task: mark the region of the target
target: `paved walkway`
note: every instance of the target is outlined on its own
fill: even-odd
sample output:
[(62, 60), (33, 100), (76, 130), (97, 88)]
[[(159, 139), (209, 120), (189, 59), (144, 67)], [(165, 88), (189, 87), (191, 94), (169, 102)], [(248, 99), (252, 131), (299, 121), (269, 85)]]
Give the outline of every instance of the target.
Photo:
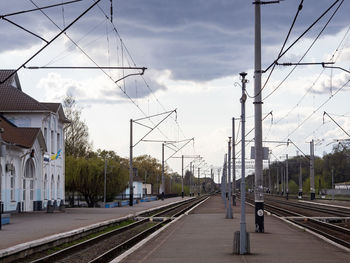
[(220, 196), (212, 197), (211, 198), (191, 213), (170, 226), (158, 236), (151, 240), (124, 260), (122, 262), (132, 263), (137, 262), (151, 263), (190, 262), (228, 262), (233, 263), (237, 262), (262, 263), (340, 263), (349, 262), (350, 254), (302, 230), (284, 222), (276, 217), (265, 215), (265, 233), (255, 233), (254, 224), (254, 209), (248, 205), (246, 210), (247, 230), (250, 234), (250, 239), (251, 255), (233, 255), (233, 238), (234, 232), (239, 230), (240, 224), (240, 206), (234, 207), (234, 219), (225, 219), (225, 209)]
[(182, 201), (181, 197), (170, 198), (163, 201), (159, 200), (150, 202), (142, 202), (131, 207), (127, 206), (123, 207), (109, 208), (67, 208), (65, 212), (47, 213), (43, 211), (37, 212), (15, 213), (11, 215), (11, 219), (10, 224), (2, 226), (2, 230), (0, 230), (0, 250), (12, 247), (13, 246), (53, 235), (62, 233), (80, 228), (88, 227), (90, 225), (127, 216), (156, 207), (175, 202)]

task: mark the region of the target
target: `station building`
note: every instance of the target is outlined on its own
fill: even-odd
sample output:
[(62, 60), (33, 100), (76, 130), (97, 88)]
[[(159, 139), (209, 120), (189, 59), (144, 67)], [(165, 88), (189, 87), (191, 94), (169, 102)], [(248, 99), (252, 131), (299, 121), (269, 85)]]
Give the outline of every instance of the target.
[[(68, 121), (64, 114), (61, 103), (45, 103), (39, 102), (22, 91), (17, 72), (6, 81), (0, 85), (0, 197), (4, 212), (21, 211), (32, 211), (44, 209), (48, 203), (59, 205), (64, 200), (65, 170), (64, 163), (65, 158), (64, 139), (64, 126)], [(0, 70), (0, 81), (5, 79), (11, 74), (15, 72), (11, 70)]]

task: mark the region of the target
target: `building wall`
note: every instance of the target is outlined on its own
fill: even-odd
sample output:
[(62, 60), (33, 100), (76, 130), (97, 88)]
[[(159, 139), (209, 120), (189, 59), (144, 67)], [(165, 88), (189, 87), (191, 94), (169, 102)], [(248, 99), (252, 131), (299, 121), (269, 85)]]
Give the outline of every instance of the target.
[[(64, 124), (59, 119), (58, 113), (13, 113), (4, 115), (18, 127), (24, 127), (41, 128), (42, 132), (44, 136), (47, 149), (45, 153), (41, 152), (38, 141), (34, 146), (35, 150), (35, 164), (34, 195), (33, 199), (36, 201), (43, 201), (43, 208), (46, 207), (48, 200), (56, 200), (59, 202), (64, 201), (65, 191), (65, 182), (64, 159), (65, 155), (64, 146)], [(23, 202), (23, 184), (25, 164), (25, 159), (18, 157), (23, 155), (24, 151), (20, 151), (11, 149), (8, 153), (6, 162), (11, 159), (15, 166), (16, 173), (15, 186), (15, 200), (10, 200), (11, 190), (10, 186), (11, 182), (10, 174), (4, 172), (7, 163), (1, 160), (3, 173), (2, 196), (6, 211), (12, 211), (16, 210), (17, 202)], [(60, 156), (56, 160), (51, 160), (51, 156), (55, 155), (61, 150)]]

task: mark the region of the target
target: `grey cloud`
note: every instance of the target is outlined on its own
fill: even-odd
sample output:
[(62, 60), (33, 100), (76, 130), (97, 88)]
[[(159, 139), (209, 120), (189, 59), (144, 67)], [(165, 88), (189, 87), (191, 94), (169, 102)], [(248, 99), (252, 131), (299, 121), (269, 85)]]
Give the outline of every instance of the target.
[[(129, 0), (114, 2), (114, 21), (138, 65), (144, 65), (150, 68), (161, 70), (165, 68), (170, 70), (174, 79), (205, 81), (230, 75), (253, 67), (254, 20), (254, 8), (252, 1), (240, 0), (167, 0)], [(274, 54), (263, 47), (278, 46), (282, 44), (298, 7), (299, 1), (284, 1), (279, 4), (267, 5), (262, 6), (262, 22), (263, 64), (269, 65), (279, 53), (277, 48)], [(315, 6), (315, 1), (304, 1), (304, 7), (300, 14), (290, 39), (294, 39), (324, 11), (334, 1), (324, 0), (319, 0)], [(105, 37), (105, 30), (91, 30), (104, 19), (99, 9), (94, 8), (68, 31), (77, 39), (82, 37), (87, 33), (92, 34), (91, 38), (98, 37)], [(0, 30), (4, 34), (5, 44), (1, 46), (0, 50), (27, 47), (39, 41), (25, 32), (18, 33), (18, 29), (7, 26), (7, 31)], [(41, 13), (30, 13), (16, 18), (18, 22), (22, 22), (36, 30), (57, 30)], [(325, 32), (325, 34), (332, 34), (339, 31), (349, 24), (350, 18), (346, 12), (350, 7), (349, 1), (345, 1), (341, 9)], [(15, 1), (1, 1), (0, 8), (4, 13), (24, 9), (33, 8), (29, 1), (13, 0)], [(64, 17), (67, 23), (76, 17), (93, 2), (83, 1), (65, 8)], [(59, 25), (63, 27), (62, 7), (46, 11)], [(326, 20), (324, 19), (306, 36), (313, 37)], [(104, 9), (109, 15), (109, 1), (101, 1), (100, 7)], [(139, 96), (147, 96), (146, 92), (140, 92)], [(62, 3), (57, 0), (52, 3)], [(0, 20), (2, 25), (7, 23)], [(36, 0), (37, 3), (44, 4)]]

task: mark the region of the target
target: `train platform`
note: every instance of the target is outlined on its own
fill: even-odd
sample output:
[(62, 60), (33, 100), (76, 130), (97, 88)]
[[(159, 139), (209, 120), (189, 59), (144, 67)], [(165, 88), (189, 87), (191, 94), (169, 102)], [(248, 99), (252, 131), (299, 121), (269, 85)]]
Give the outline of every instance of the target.
[(173, 224), (169, 225), (166, 229), (133, 252), (127, 252), (128, 256), (117, 259), (112, 262), (143, 263), (197, 262), (264, 263), (293, 263), (297, 262), (318, 263), (341, 263), (348, 262), (350, 253), (323, 240), (272, 215), (265, 215), (265, 233), (256, 233), (254, 224), (255, 220), (253, 206), (246, 205), (246, 214), (247, 230), (250, 236), (250, 255), (233, 255), (233, 240), (235, 231), (239, 231), (240, 225), (240, 203), (233, 207), (234, 219), (225, 219), (226, 211), (221, 196), (214, 196)]
[(136, 215), (147, 210), (183, 200), (188, 198), (175, 197), (177, 198), (171, 198), (149, 202), (141, 202), (131, 207), (127, 206), (111, 208), (66, 208), (64, 212), (47, 213), (43, 211), (33, 212), (17, 213), (11, 214), (11, 224), (3, 225), (0, 231), (0, 256), (9, 252), (29, 246), (31, 246), (37, 243), (67, 235), (73, 232), (82, 231), (92, 228), (95, 226), (106, 224), (120, 218)]

